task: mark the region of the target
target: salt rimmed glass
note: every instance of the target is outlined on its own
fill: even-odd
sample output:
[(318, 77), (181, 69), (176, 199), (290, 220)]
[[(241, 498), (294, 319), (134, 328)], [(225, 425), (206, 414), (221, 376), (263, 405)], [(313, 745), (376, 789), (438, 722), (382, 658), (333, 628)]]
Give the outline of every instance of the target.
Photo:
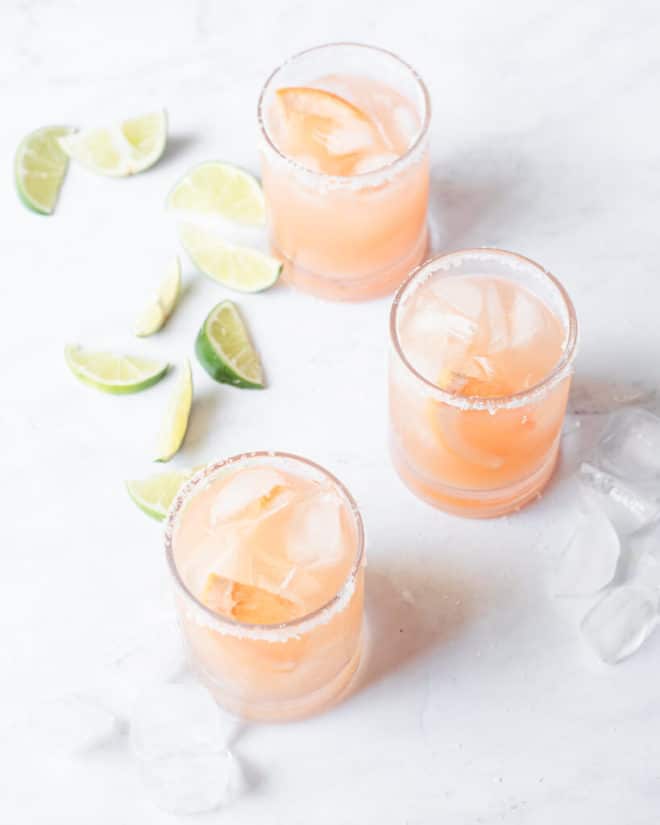
[[(338, 479), (314, 462), (288, 453), (260, 451), (235, 456), (209, 465), (190, 479), (179, 492), (169, 511), (165, 532), (166, 556), (174, 588), (176, 608), (192, 665), (218, 702), (228, 710), (241, 716), (259, 720), (282, 720), (307, 716), (339, 700), (349, 689), (360, 660), (362, 648), (364, 574), (364, 530), (360, 513), (351, 495)], [(192, 497), (220, 475), (257, 464), (287, 470), (297, 476), (330, 484), (339, 495), (352, 517), (355, 537), (355, 557), (350, 571), (342, 586), (330, 601), (304, 616), (279, 625), (248, 624), (216, 613), (205, 606), (188, 588), (177, 566), (177, 558), (183, 551), (176, 546), (176, 531), (181, 514)]]
[[(551, 476), (557, 459), (560, 437), (577, 344), (577, 321), (571, 300), (560, 282), (538, 264), (523, 256), (497, 249), (469, 249), (435, 257), (414, 270), (395, 295), (390, 315), (390, 377), (389, 382), (390, 446), (393, 463), (402, 480), (418, 496), (439, 508), (471, 517), (496, 516), (518, 509), (539, 494)], [(399, 327), (401, 312), (411, 298), (430, 278), (462, 276), (490, 276), (510, 281), (527, 289), (542, 301), (561, 323), (565, 338), (560, 359), (543, 379), (525, 391), (498, 397), (468, 397), (442, 389), (419, 373), (411, 363), (400, 340)], [(438, 438), (438, 423), (460, 428), (466, 455), (472, 460), (479, 446), (469, 443), (473, 434), (487, 432), (491, 441), (499, 440), (502, 445), (502, 464), (496, 468), (473, 467), (469, 460), (448, 462), (446, 448)], [(537, 433), (524, 456), (507, 461), (506, 444), (513, 444), (534, 426)]]
[[(414, 69), (394, 54), (383, 49), (356, 43), (333, 43), (312, 48), (293, 56), (271, 74), (261, 92), (258, 108), (263, 183), (272, 252), (284, 262), (284, 279), (299, 289), (333, 300), (363, 300), (390, 293), (398, 286), (409, 271), (425, 257), (428, 244), (427, 215), (429, 183), (428, 134), (431, 112), (428, 90)], [(322, 76), (339, 74), (366, 76), (384, 83), (403, 95), (414, 108), (418, 122), (418, 131), (404, 155), (374, 171), (343, 177), (312, 171), (280, 151), (269, 127), (269, 115), (277, 88), (311, 85)]]

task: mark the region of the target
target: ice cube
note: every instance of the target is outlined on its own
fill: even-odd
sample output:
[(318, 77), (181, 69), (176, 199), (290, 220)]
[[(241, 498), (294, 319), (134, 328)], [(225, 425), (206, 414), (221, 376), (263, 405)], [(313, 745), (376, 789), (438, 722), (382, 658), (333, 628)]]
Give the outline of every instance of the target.
[(285, 479), (281, 474), (270, 468), (262, 467), (244, 469), (238, 472), (222, 487), (215, 500), (211, 509), (211, 522), (214, 527), (220, 522), (240, 517), (247, 518), (253, 518), (267, 505), (276, 492), (285, 486)]
[(165, 685), (159, 689), (146, 693), (136, 705), (131, 719), (131, 747), (147, 792), (156, 805), (169, 812), (187, 814), (211, 810), (233, 800), (239, 774), (238, 766), (226, 745), (236, 728), (236, 720), (221, 712), (207, 691), (196, 683)]
[(81, 695), (71, 695), (43, 702), (35, 707), (28, 722), (29, 734), (39, 748), (56, 755), (75, 755), (85, 753), (107, 744), (121, 733), (121, 724), (117, 716), (91, 696)]
[(364, 174), (381, 169), (389, 165), (399, 157), (396, 153), (386, 152), (385, 153), (371, 154), (364, 157), (357, 161), (353, 168), (353, 174)]
[(602, 660), (610, 664), (614, 664), (632, 654), (640, 647), (656, 626), (658, 602), (657, 595), (651, 589), (631, 584), (610, 590), (586, 615), (581, 624), (582, 632), (589, 643)]
[(633, 579), (641, 585), (660, 590), (660, 524), (656, 523), (631, 535), (628, 540), (628, 548), (630, 555), (630, 566)]
[(309, 567), (316, 567), (336, 564), (341, 561), (344, 551), (344, 535), (342, 521), (343, 504), (334, 491), (321, 490), (297, 504), (293, 514), (287, 537), (287, 552), (289, 559), (297, 565)]
[(481, 314), (483, 303), (483, 291), (478, 285), (465, 278), (448, 276), (434, 279), (430, 283), (430, 291), (447, 307), (450, 314), (457, 313), (476, 322)]
[(603, 509), (620, 534), (629, 534), (660, 518), (660, 503), (632, 485), (621, 480), (585, 461), (580, 467), (580, 479), (585, 489)]
[(575, 529), (559, 558), (554, 577), (554, 592), (558, 595), (573, 596), (588, 595), (597, 592), (605, 587), (613, 580), (619, 560), (621, 548), (618, 534), (605, 514), (595, 506), (590, 506), (581, 516)]
[(645, 410), (630, 408), (614, 414), (600, 443), (598, 451), (600, 462), (604, 469), (623, 479), (638, 483), (657, 481), (660, 493), (660, 418)]
[(488, 353), (494, 353), (506, 349), (510, 346), (508, 321), (503, 301), (497, 284), (490, 283), (485, 288), (485, 299), (486, 317), (488, 322), (489, 334), (487, 349)]
[(533, 300), (522, 290), (516, 290), (511, 313), (510, 329), (511, 333), (511, 346), (521, 348), (529, 346), (530, 342), (543, 330), (544, 318), (542, 311), (537, 302)]
[(370, 121), (363, 121), (357, 118), (352, 118), (349, 124), (336, 121), (332, 127), (328, 126), (327, 131), (317, 134), (319, 138), (330, 155), (341, 156), (367, 152), (376, 146), (374, 128)]

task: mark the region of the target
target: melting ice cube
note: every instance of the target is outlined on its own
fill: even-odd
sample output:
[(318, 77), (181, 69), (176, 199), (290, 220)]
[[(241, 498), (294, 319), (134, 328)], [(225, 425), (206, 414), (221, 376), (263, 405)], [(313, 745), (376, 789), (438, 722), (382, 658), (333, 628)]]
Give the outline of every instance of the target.
[(120, 733), (121, 729), (118, 717), (92, 697), (81, 695), (71, 695), (43, 702), (33, 709), (28, 725), (30, 735), (34, 736), (36, 745), (54, 754), (76, 755), (90, 751), (107, 743)]
[(603, 509), (619, 532), (623, 534), (629, 534), (656, 520), (660, 515), (660, 503), (630, 484), (620, 480), (585, 461), (580, 468), (580, 479), (585, 489)]
[(614, 664), (632, 654), (641, 646), (656, 626), (658, 602), (657, 594), (649, 589), (635, 585), (626, 585), (611, 590), (586, 614), (581, 625), (584, 636), (601, 659), (610, 664)]
[(638, 483), (658, 481), (657, 493), (660, 493), (660, 418), (643, 409), (627, 409), (614, 414), (600, 443), (598, 451), (601, 465), (606, 470), (624, 479)]
[(174, 813), (195, 813), (213, 809), (232, 800), (239, 772), (234, 759), (227, 749), (227, 743), (236, 726), (236, 721), (222, 712), (205, 689), (196, 683), (163, 686), (144, 695), (136, 705), (131, 720), (131, 746), (147, 792), (159, 807)]
[(594, 506), (590, 506), (582, 516), (561, 555), (555, 571), (554, 592), (558, 595), (574, 596), (587, 595), (598, 592), (610, 583), (614, 577), (620, 556), (620, 542), (617, 532), (605, 514)]

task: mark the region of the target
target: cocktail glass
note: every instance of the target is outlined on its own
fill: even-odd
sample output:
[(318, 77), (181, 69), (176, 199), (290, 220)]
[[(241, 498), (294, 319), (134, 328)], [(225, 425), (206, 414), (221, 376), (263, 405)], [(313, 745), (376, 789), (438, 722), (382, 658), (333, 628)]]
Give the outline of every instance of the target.
[(364, 535), (361, 517), (352, 496), (334, 476), (309, 460), (285, 453), (255, 451), (211, 464), (186, 483), (171, 507), (166, 526), (166, 555), (174, 587), (177, 612), (191, 662), (220, 705), (240, 716), (260, 720), (283, 720), (310, 715), (337, 701), (348, 689), (360, 661), (362, 641), (364, 575)]
[(392, 292), (427, 253), (427, 213), (429, 182), (428, 137), (430, 102), (426, 87), (413, 69), (396, 56), (382, 49), (353, 43), (337, 43), (315, 47), (294, 56), (273, 72), (265, 84), (258, 103), (262, 174), (272, 252), (284, 262), (284, 277), (291, 285), (324, 298), (340, 300), (364, 300)]
[(439, 256), (424, 263), (412, 273), (396, 294), (390, 316), (390, 441), (393, 463), (402, 480), (416, 495), (439, 508), (466, 516), (481, 517), (497, 516), (517, 509), (538, 495), (551, 476), (556, 461), (577, 343), (577, 322), (572, 302), (558, 280), (529, 258), (496, 249), (472, 249)]

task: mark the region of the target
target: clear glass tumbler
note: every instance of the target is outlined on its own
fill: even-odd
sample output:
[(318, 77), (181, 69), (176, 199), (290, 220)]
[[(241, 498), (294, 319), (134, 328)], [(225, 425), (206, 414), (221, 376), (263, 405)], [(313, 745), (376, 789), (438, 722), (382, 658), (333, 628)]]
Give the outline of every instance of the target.
[[(310, 715), (337, 701), (347, 691), (360, 661), (362, 642), (364, 573), (364, 534), (361, 516), (349, 492), (334, 476), (309, 460), (285, 453), (257, 452), (240, 455), (207, 466), (185, 485), (171, 507), (166, 524), (166, 555), (174, 587), (177, 612), (192, 664), (219, 704), (237, 715), (258, 720), (283, 720)], [(208, 581), (217, 589), (209, 598)]]
[[(291, 285), (324, 298), (339, 300), (364, 300), (392, 292), (415, 265), (425, 258), (428, 243), (427, 216), (429, 185), (428, 135), (431, 105), (426, 87), (414, 70), (397, 56), (383, 49), (352, 43), (336, 43), (316, 47), (293, 56), (271, 74), (262, 91), (258, 106), (262, 175), (272, 253), (284, 261), (284, 277)], [(282, 137), (281, 92), (294, 89), (295, 111), (286, 122), (287, 137), (291, 139), (291, 129), (298, 129), (297, 151), (288, 152)], [(360, 154), (363, 135), (376, 134), (377, 149)], [(314, 141), (321, 133), (322, 144)]]
[(517, 509), (539, 494), (551, 476), (556, 461), (577, 343), (577, 320), (571, 300), (558, 280), (536, 263), (520, 255), (496, 249), (471, 249), (435, 257), (414, 270), (396, 294), (390, 314), (390, 376), (389, 380), (390, 444), (393, 463), (402, 480), (416, 495), (439, 508), (462, 515), (477, 517), (497, 516)]

